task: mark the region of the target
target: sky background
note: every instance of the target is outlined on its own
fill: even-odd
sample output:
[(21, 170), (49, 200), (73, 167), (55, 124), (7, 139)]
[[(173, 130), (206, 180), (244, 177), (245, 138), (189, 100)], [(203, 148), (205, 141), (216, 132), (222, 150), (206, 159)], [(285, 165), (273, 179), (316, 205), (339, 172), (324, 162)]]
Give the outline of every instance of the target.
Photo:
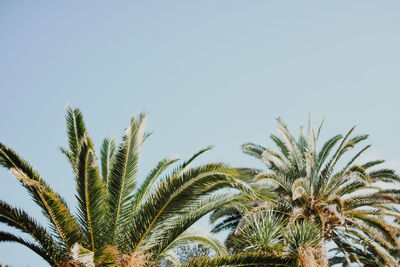
[[(356, 133), (369, 133), (372, 146), (366, 157), (387, 159), (389, 166), (400, 170), (400, 124), (399, 118), (400, 74), (400, 1), (345, 0), (341, 1), (238, 1), (234, 0), (170, 1), (22, 1), (0, 0), (0, 141), (13, 148), (34, 165), (45, 179), (73, 206), (75, 202), (72, 172), (58, 148), (67, 144), (64, 117), (67, 103), (82, 110), (90, 134), (98, 145), (105, 136), (120, 138), (133, 115), (143, 111), (151, 113), (147, 130), (155, 132), (144, 145), (140, 168), (141, 177), (166, 155), (187, 158), (201, 147), (212, 144), (215, 148), (196, 162), (223, 161), (238, 167), (263, 167), (257, 161), (241, 153), (241, 144), (251, 141), (272, 146), (268, 138), (269, 134), (276, 133), (276, 118), (280, 116), (288, 123), (293, 132), (297, 132), (300, 124), (306, 124), (309, 113), (316, 127), (325, 116), (322, 141), (357, 124)], [(45, 223), (39, 209), (34, 206), (28, 195), (3, 167), (0, 171), (0, 199), (21, 207)], [(46, 266), (39, 256), (22, 246), (3, 243), (0, 247), (0, 262), (16, 266)], [(1, 224), (0, 230), (10, 230)]]

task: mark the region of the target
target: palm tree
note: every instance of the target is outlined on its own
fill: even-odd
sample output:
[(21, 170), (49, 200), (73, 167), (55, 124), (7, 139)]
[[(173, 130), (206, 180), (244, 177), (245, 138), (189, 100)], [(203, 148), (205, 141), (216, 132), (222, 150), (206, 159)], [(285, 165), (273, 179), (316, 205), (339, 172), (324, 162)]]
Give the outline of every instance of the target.
[[(169, 174), (165, 176), (164, 171), (178, 160), (167, 158), (160, 161), (139, 184), (137, 174), (140, 151), (143, 143), (150, 135), (144, 131), (147, 115), (143, 114), (137, 117), (133, 117), (123, 136), (121, 144), (117, 146), (115, 140), (107, 138), (102, 142), (99, 165), (94, 149), (93, 143), (87, 132), (80, 110), (68, 107), (66, 119), (69, 148), (62, 149), (72, 167), (76, 182), (77, 214), (72, 214), (67, 205), (59, 194), (51, 188), (33, 167), (10, 148), (0, 142), (0, 163), (12, 173), (28, 191), (51, 225), (50, 229), (41, 225), (25, 211), (0, 200), (0, 221), (31, 236), (33, 241), (0, 230), (0, 242), (17, 242), (31, 249), (53, 266), (140, 266), (166, 259), (174, 260), (173, 248), (194, 241), (211, 247), (218, 255), (224, 252), (224, 247), (211, 235), (191, 227), (197, 220), (216, 208), (246, 196), (241, 191), (252, 192), (245, 184), (235, 178), (236, 171), (221, 163), (212, 163), (190, 168), (189, 164), (211, 147), (203, 149), (196, 153), (188, 160), (180, 164)], [(234, 192), (221, 192), (217, 190), (227, 187), (239, 189)]]
[[(242, 146), (244, 152), (262, 161), (268, 167), (268, 171), (262, 172), (255, 170), (257, 174), (250, 183), (268, 192), (269, 201), (242, 201), (242, 205), (228, 205), (215, 211), (211, 218), (214, 223), (219, 219), (224, 218), (213, 230), (217, 231), (228, 228), (234, 231), (247, 213), (262, 209), (270, 210), (283, 217), (290, 224), (306, 221), (319, 225), (321, 240), (314, 255), (321, 255), (321, 266), (328, 266), (328, 260), (325, 246), (326, 242), (333, 241), (338, 246), (344, 249), (349, 233), (363, 246), (367, 244), (376, 251), (384, 263), (394, 266), (398, 264), (395, 258), (391, 255), (390, 251), (399, 249), (398, 235), (400, 227), (393, 222), (393, 218), (399, 218), (400, 214), (396, 207), (400, 199), (399, 190), (391, 189), (382, 189), (377, 182), (393, 183), (399, 184), (399, 178), (391, 169), (376, 169), (382, 160), (372, 161), (361, 164), (356, 163), (361, 154), (368, 149), (370, 145), (365, 146), (360, 150), (345, 163), (340, 161), (347, 152), (353, 150), (356, 145), (367, 139), (368, 135), (352, 136), (354, 126), (345, 136), (337, 135), (325, 142), (321, 149), (317, 151), (317, 143), (320, 133), (322, 122), (316, 134), (310, 124), (306, 135), (302, 127), (297, 141), (284, 122), (278, 118), (278, 127), (281, 137), (271, 135), (271, 139), (278, 147), (279, 151), (269, 149), (264, 146), (251, 143)], [(274, 192), (274, 198), (269, 194)], [(233, 238), (232, 233), (228, 241)]]

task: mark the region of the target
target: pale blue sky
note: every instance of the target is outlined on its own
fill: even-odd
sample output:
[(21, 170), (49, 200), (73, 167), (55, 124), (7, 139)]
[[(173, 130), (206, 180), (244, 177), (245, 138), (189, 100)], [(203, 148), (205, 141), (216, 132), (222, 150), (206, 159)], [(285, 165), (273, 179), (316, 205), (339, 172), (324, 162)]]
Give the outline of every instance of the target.
[[(90, 134), (98, 144), (103, 137), (110, 135), (119, 138), (132, 115), (144, 111), (151, 112), (148, 129), (155, 132), (144, 147), (141, 163), (141, 174), (145, 173), (160, 159), (167, 155), (186, 157), (205, 145), (212, 144), (216, 147), (198, 162), (221, 160), (236, 166), (262, 167), (259, 163), (241, 153), (240, 145), (249, 141), (271, 145), (267, 138), (270, 133), (275, 132), (275, 117), (282, 116), (294, 131), (312, 115), (315, 125), (326, 116), (323, 137), (344, 132), (356, 124), (358, 133), (370, 133), (373, 146), (369, 156), (387, 158), (391, 167), (400, 168), (400, 125), (399, 121), (400, 57), (400, 1), (266, 1), (205, 0), (201, 1), (0, 1), (0, 141), (12, 147), (33, 164), (47, 181), (71, 203), (75, 203), (72, 173), (58, 148), (67, 143), (64, 131), (64, 116), (66, 103), (82, 108)], [(43, 221), (40, 213), (20, 186), (5, 169), (0, 169), (0, 199), (25, 208)], [(46, 266), (42, 260), (27, 249), (18, 245), (0, 244), (0, 261), (15, 266)], [(9, 229), (0, 225), (1, 230)]]

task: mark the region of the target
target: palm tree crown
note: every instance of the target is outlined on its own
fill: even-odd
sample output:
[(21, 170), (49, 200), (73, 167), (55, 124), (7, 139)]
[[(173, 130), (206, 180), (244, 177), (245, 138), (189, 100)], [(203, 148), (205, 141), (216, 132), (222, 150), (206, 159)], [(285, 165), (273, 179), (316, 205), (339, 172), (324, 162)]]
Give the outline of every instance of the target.
[(213, 222), (221, 218), (226, 218), (216, 226), (213, 231), (219, 231), (226, 228), (235, 229), (228, 241), (232, 241), (235, 234), (239, 232), (240, 223), (251, 214), (263, 209), (269, 210), (284, 218), (288, 225), (306, 221), (319, 225), (321, 238), (316, 255), (323, 255), (319, 264), (326, 267), (328, 263), (326, 254), (325, 243), (332, 240), (350, 262), (355, 257), (347, 257), (351, 251), (347, 251), (350, 238), (360, 246), (367, 245), (378, 253), (383, 262), (392, 266), (397, 266), (397, 262), (390, 252), (399, 249), (398, 235), (400, 227), (392, 218), (399, 218), (400, 214), (397, 204), (399, 200), (399, 190), (381, 188), (377, 182), (398, 184), (400, 180), (393, 170), (376, 168), (383, 160), (358, 163), (360, 155), (368, 149), (370, 145), (364, 146), (346, 162), (340, 161), (346, 153), (354, 149), (358, 144), (367, 139), (367, 135), (352, 136), (354, 127), (345, 135), (336, 135), (325, 142), (320, 150), (316, 148), (322, 124), (316, 133), (311, 127), (311, 122), (306, 133), (301, 127), (299, 139), (295, 139), (282, 119), (278, 119), (278, 127), (281, 137), (271, 135), (271, 139), (277, 146), (279, 150), (272, 150), (260, 145), (248, 143), (242, 146), (244, 152), (262, 161), (268, 167), (268, 171), (252, 171), (257, 174), (249, 182), (267, 193), (268, 201), (242, 202), (242, 205), (228, 205), (215, 211), (211, 218)]
[[(214, 209), (244, 196), (242, 190), (250, 192), (246, 185), (235, 178), (236, 171), (221, 163), (212, 163), (190, 168), (189, 164), (210, 147), (201, 150), (179, 165), (169, 175), (164, 175), (164, 170), (179, 160), (167, 158), (160, 161), (139, 184), (137, 178), (139, 155), (143, 143), (149, 135), (145, 130), (147, 115), (143, 114), (137, 117), (133, 117), (123, 136), (121, 144), (117, 146), (115, 140), (107, 138), (103, 141), (100, 152), (100, 165), (96, 156), (93, 143), (88, 135), (80, 110), (68, 107), (66, 118), (69, 147), (62, 149), (72, 167), (75, 176), (78, 211), (76, 215), (72, 214), (67, 205), (58, 193), (54, 191), (31, 165), (10, 148), (0, 142), (0, 164), (9, 169), (12, 173), (29, 192), (36, 204), (38, 204), (51, 225), (50, 229), (42, 226), (24, 211), (0, 200), (0, 221), (30, 235), (34, 241), (27, 240), (13, 234), (0, 231), (0, 241), (17, 242), (31, 249), (53, 266), (139, 266), (137, 262), (147, 263), (159, 261), (164, 258), (174, 260), (173, 247), (194, 241), (210, 246), (218, 254), (223, 253), (224, 247), (210, 234), (204, 233), (190, 226), (200, 218)], [(233, 192), (216, 192), (225, 187), (240, 189)]]

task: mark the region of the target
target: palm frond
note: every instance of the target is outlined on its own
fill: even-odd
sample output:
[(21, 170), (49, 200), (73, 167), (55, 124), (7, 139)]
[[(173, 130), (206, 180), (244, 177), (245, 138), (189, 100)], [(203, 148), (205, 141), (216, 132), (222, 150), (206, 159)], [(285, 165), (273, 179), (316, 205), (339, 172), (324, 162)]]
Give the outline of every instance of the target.
[(132, 204), (132, 208), (135, 209), (141, 202), (145, 201), (145, 200), (149, 193), (152, 187), (153, 187), (157, 180), (161, 175), (169, 166), (178, 161), (178, 159), (170, 159), (166, 158), (166, 159), (161, 160), (157, 165), (147, 176), (135, 193), (135, 197)]
[(243, 145), (242, 146), (242, 150), (244, 153), (254, 157), (261, 160), (262, 154), (267, 148), (263, 146), (252, 143), (247, 143)]
[(370, 161), (361, 165), (364, 169), (367, 169), (383, 163), (386, 161), (383, 160), (377, 160), (373, 161)]
[(80, 240), (81, 236), (81, 230), (75, 218), (71, 215), (67, 206), (60, 196), (41, 178), (37, 171), (32, 168), (31, 165), (21, 158), (11, 149), (0, 143), (0, 164), (9, 169), (14, 175), (28, 191), (34, 200), (40, 207), (52, 226), (55, 233), (61, 240), (68, 249), (76, 242)]
[[(270, 137), (270, 138), (278, 147), (283, 155), (287, 158), (289, 156), (289, 152), (288, 149), (285, 144), (280, 138), (275, 135), (271, 134)], [(266, 150), (265, 148), (264, 150)]]
[(400, 177), (396, 174), (394, 170), (388, 169), (379, 169), (381, 170), (376, 170), (369, 173), (369, 177), (371, 181), (371, 182), (375, 182), (380, 181), (380, 182), (399, 183), (400, 181)]
[(104, 232), (107, 231), (105, 226), (106, 222), (105, 217), (106, 211), (105, 192), (96, 161), (96, 157), (94, 153), (92, 141), (87, 135), (82, 140), (79, 150), (79, 154), (77, 160), (77, 170), (76, 185), (78, 206), (79, 222), (83, 225), (85, 232), (91, 251), (96, 252), (106, 242)]
[(42, 250), (46, 251), (46, 260), (50, 259), (54, 262), (58, 262), (67, 252), (63, 248), (58, 246), (51, 235), (47, 231), (44, 227), (43, 227), (35, 220), (24, 211), (11, 206), (5, 202), (0, 200), (0, 222), (8, 225), (30, 235), (40, 246)]
[(230, 215), (226, 215), (226, 217), (220, 222), (215, 225), (212, 230), (213, 233), (218, 233), (223, 231), (226, 230), (234, 231), (237, 227), (243, 215), (239, 213), (237, 213)]
[(215, 252), (217, 256), (221, 256), (227, 254), (226, 248), (224, 246), (213, 234), (203, 229), (195, 227), (190, 227), (169, 244), (163, 251), (158, 254), (158, 258), (163, 258), (165, 253), (183, 245), (191, 244), (195, 243), (200, 244), (206, 246), (210, 248)]
[[(237, 193), (227, 193), (213, 193), (204, 195), (195, 201), (186, 202), (186, 208), (179, 213), (169, 213), (169, 216), (166, 215), (162, 220), (156, 220), (152, 221), (153, 224), (149, 227), (145, 233), (140, 236), (137, 235), (137, 229), (141, 229), (146, 226), (142, 222), (145, 215), (138, 216), (131, 228), (130, 234), (128, 237), (131, 244), (132, 248), (137, 249), (140, 245), (145, 248), (151, 248), (152, 253), (155, 257), (162, 251), (164, 251), (166, 247), (183, 233), (187, 229), (191, 226), (198, 220), (210, 212), (226, 204), (246, 198), (246, 196), (239, 192)], [(139, 238), (142, 238), (138, 241), (135, 241)], [(142, 240), (144, 244), (140, 244)]]
[(22, 238), (10, 233), (0, 231), (0, 242), (13, 242), (18, 243), (25, 246), (29, 248), (44, 259), (45, 260), (51, 265), (55, 264), (54, 260), (47, 254), (46, 250), (39, 246)]
[(184, 172), (180, 176), (174, 173), (170, 176), (165, 178), (150, 194), (146, 202), (138, 208), (135, 217), (140, 219), (140, 223), (134, 224), (135, 229), (132, 231), (138, 239), (131, 237), (135, 243), (139, 244), (157, 221), (163, 220), (165, 216), (170, 216), (170, 214), (178, 214), (183, 212), (189, 203), (193, 202), (198, 198), (204, 195), (226, 187), (237, 188), (250, 194), (254, 191), (250, 187), (246, 187), (242, 182), (231, 177), (236, 176), (236, 171), (223, 164), (207, 164), (202, 166), (190, 169)]
[(78, 108), (74, 109), (68, 105), (67, 109), (66, 118), (67, 137), (68, 135), (69, 150), (62, 148), (61, 150), (67, 157), (70, 162), (71, 166), (75, 169), (75, 162), (77, 158), (79, 150), (80, 143), (82, 138), (86, 132), (85, 124), (81, 112)]
[(357, 141), (358, 142), (363, 140), (367, 137), (363, 138), (355, 137), (351, 139), (348, 142), (348, 139), (351, 135), (355, 128), (356, 127), (352, 127), (344, 137), (341, 142), (336, 151), (328, 162), (318, 176), (318, 178), (314, 187), (314, 191), (319, 194), (320, 190), (324, 190), (325, 189), (325, 185), (328, 183), (332, 173), (338, 160), (342, 157), (344, 153), (353, 148)]
[(115, 156), (115, 160), (110, 173), (108, 188), (108, 195), (110, 211), (111, 229), (111, 239), (113, 245), (120, 234), (120, 230), (125, 224), (130, 214), (130, 202), (133, 196), (133, 192), (135, 188), (139, 159), (139, 154), (146, 135), (144, 131), (147, 118), (147, 115), (142, 114), (137, 118), (133, 117), (130, 125), (126, 131), (121, 145), (119, 146)]
[(277, 128), (280, 133), (281, 133), (283, 140), (282, 140), (288, 150), (288, 159), (292, 162), (294, 167), (296, 168), (298, 172), (300, 172), (305, 169), (305, 163), (303, 160), (302, 152), (300, 146), (298, 145), (300, 144), (295, 141), (286, 124), (281, 118), (277, 118), (278, 124)]
[(262, 172), (262, 170), (251, 168), (236, 168), (236, 169), (238, 173), (238, 178), (243, 181), (250, 183), (253, 181), (256, 176)]
[(357, 226), (360, 229), (365, 232), (368, 236), (373, 237), (380, 241), (382, 243), (389, 247), (393, 246), (399, 248), (399, 242), (396, 234), (399, 230), (380, 219), (376, 217), (366, 215), (362, 212), (353, 211), (347, 214), (348, 217), (351, 218), (351, 222)]
[(100, 156), (101, 166), (101, 172), (103, 181), (106, 187), (107, 187), (111, 169), (114, 162), (115, 155), (116, 149), (116, 144), (115, 139), (107, 138), (105, 138), (102, 143), (100, 152), (101, 158)]
[(317, 158), (318, 162), (318, 171), (321, 169), (324, 163), (332, 150), (339, 140), (340, 140), (344, 137), (341, 135), (338, 135), (334, 136), (324, 143), (323, 147), (322, 148), (318, 154)]
[(214, 211), (213, 212), (210, 216), (209, 220), (210, 224), (212, 224), (214, 223), (225, 216), (230, 216), (240, 212), (238, 208), (236, 206), (240, 203), (234, 203), (231, 205), (226, 205)]
[(396, 198), (399, 191), (400, 190), (383, 190), (373, 193), (367, 193), (362, 195), (358, 195), (352, 196), (344, 200), (344, 208), (347, 210), (353, 210), (357, 208), (366, 207), (374, 207), (378, 205), (385, 204), (396, 204), (399, 202)]
[(397, 261), (390, 253), (387, 248), (386, 248), (378, 241), (377, 241), (372, 237), (368, 236), (363, 232), (357, 231), (353, 231), (349, 230), (349, 232), (361, 240), (366, 244), (367, 244), (374, 249), (377, 255), (382, 258), (384, 263), (388, 264), (388, 266), (398, 266), (398, 262)]

